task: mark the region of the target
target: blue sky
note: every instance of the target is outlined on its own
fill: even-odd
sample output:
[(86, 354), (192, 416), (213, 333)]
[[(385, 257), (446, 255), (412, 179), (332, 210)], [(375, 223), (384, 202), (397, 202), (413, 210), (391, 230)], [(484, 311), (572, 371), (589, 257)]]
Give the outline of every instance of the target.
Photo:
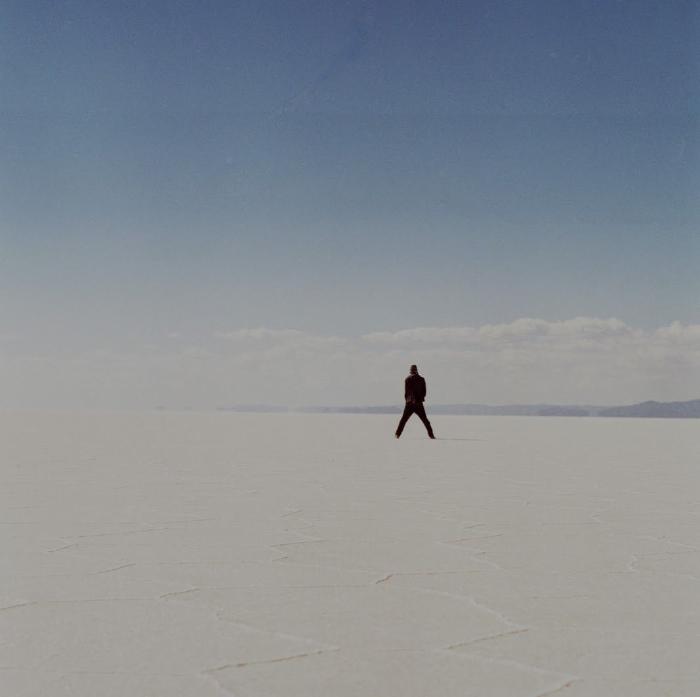
[(647, 332), (675, 321), (691, 325), (699, 321), (698, 14), (696, 2), (623, 1), (514, 2), (129, 2), (9, 0), (3, 5), (0, 152), (0, 318), (8, 352), (40, 351), (57, 356), (92, 350), (137, 351), (177, 335), (206, 346), (215, 333), (262, 326), (344, 337), (416, 327), (479, 326), (533, 317), (552, 322), (578, 317), (615, 317)]

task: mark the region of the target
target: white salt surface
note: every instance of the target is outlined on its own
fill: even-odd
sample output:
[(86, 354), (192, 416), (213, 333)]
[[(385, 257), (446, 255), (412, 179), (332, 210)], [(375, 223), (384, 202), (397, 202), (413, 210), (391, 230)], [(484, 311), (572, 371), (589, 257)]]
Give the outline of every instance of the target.
[(4, 414), (2, 418), (2, 584), (0, 590), (0, 693), (5, 697), (249, 697), (449, 697), (454, 696), (679, 697), (700, 695), (700, 424), (695, 421), (479, 417), (433, 417), (439, 440), (429, 441), (415, 418), (400, 441), (393, 439), (395, 417), (338, 415), (152, 414)]

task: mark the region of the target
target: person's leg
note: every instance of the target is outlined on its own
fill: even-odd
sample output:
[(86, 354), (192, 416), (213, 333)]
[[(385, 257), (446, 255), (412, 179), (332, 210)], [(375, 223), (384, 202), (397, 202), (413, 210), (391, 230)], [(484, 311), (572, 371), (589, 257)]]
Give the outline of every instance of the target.
[(415, 412), (419, 417), (423, 423), (427, 431), (430, 438), (434, 439), (435, 437), (433, 433), (432, 427), (427, 417), (423, 404), (419, 404), (414, 408)]
[(413, 412), (413, 406), (407, 403), (399, 423), (396, 430), (395, 434), (397, 438), (401, 435), (406, 423), (412, 414)]

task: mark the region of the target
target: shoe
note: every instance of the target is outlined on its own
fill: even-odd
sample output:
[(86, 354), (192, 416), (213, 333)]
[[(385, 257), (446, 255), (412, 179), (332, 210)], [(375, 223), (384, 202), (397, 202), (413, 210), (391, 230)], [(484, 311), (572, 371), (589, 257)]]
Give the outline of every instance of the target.
[(395, 438), (398, 439), (400, 438), (400, 434), (396, 433), (395, 434)]
[(433, 434), (429, 434), (429, 438), (432, 439), (436, 439), (436, 438)]

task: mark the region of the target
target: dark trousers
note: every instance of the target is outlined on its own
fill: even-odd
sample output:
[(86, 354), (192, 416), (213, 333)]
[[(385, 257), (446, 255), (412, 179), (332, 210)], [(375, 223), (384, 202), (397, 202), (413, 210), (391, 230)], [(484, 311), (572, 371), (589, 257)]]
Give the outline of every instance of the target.
[(396, 437), (400, 436), (404, 428), (406, 423), (412, 414), (416, 413), (423, 423), (430, 437), (434, 437), (431, 425), (426, 415), (423, 404), (419, 402), (407, 402), (396, 431)]

